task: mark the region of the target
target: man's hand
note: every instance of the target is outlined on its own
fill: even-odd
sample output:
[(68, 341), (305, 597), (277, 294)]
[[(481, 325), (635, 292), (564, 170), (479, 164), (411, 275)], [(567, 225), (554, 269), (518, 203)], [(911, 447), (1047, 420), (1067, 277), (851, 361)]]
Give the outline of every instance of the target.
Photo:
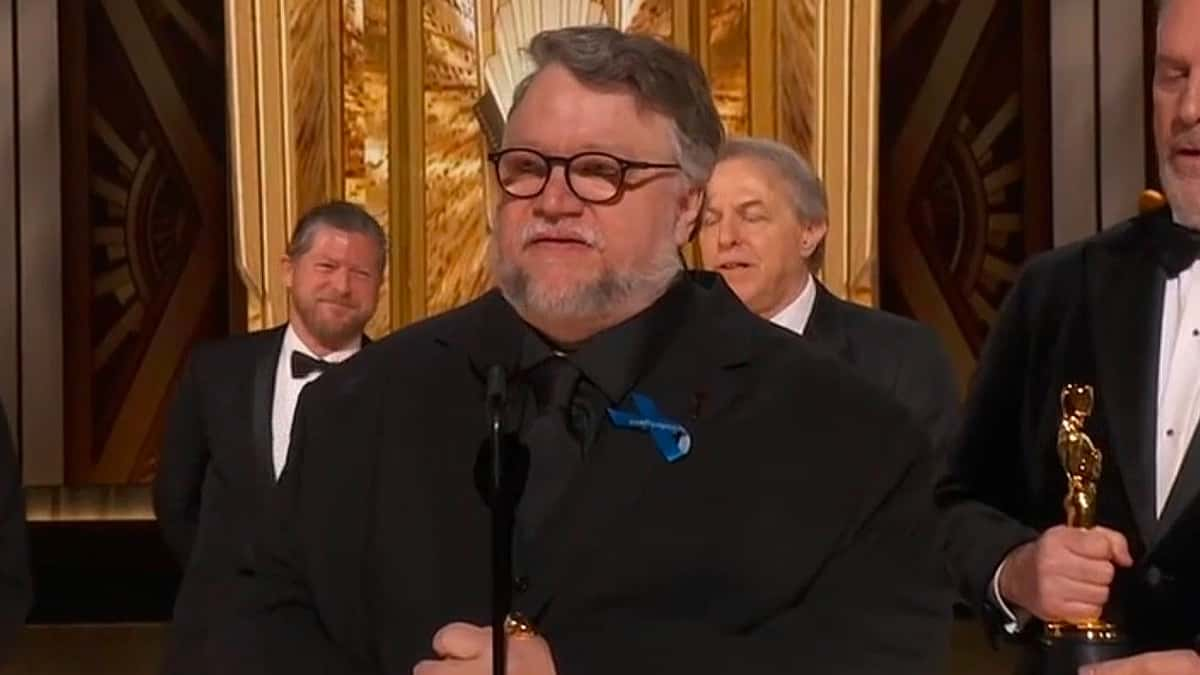
[(1190, 650), (1178, 650), (1172, 651), (1154, 652), (1082, 667), (1079, 671), (1080, 675), (1200, 675), (1200, 655)]
[[(464, 623), (453, 623), (445, 626), (436, 633), (433, 640), (433, 647), (440, 660), (426, 660), (414, 666), (413, 675), (492, 675), (491, 628)], [(507, 645), (507, 669), (509, 675), (557, 675), (548, 642), (539, 637), (508, 638)]]
[(1057, 526), (1046, 531), (1036, 540), (1018, 547), (1008, 555), (999, 579), (1000, 593), (1005, 601), (1016, 604), (1044, 621), (1081, 621), (1099, 618), (1109, 595), (1109, 588), (1115, 573), (1114, 564), (1127, 567), (1133, 563), (1123, 534), (1103, 527), (1085, 529)]

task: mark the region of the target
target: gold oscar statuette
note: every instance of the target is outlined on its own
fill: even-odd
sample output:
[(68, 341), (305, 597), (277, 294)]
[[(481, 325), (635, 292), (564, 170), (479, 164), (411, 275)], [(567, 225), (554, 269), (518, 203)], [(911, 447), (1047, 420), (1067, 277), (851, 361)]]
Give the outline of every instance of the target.
[[(1070, 384), (1063, 388), (1060, 396), (1062, 415), (1057, 435), (1057, 452), (1067, 480), (1067, 490), (1063, 502), (1068, 527), (1091, 528), (1096, 524), (1097, 485), (1103, 468), (1103, 455), (1084, 430), (1084, 424), (1093, 411), (1094, 401), (1093, 386)], [(1107, 640), (1117, 637), (1116, 626), (1098, 619), (1073, 622), (1051, 622), (1045, 628), (1050, 635), (1056, 637), (1072, 633), (1089, 639)]]
[[(1079, 528), (1093, 528), (1097, 523), (1097, 489), (1103, 466), (1103, 454), (1084, 430), (1085, 422), (1093, 412), (1095, 396), (1091, 385), (1067, 384), (1060, 393), (1061, 417), (1057, 432), (1056, 450), (1066, 478), (1066, 492), (1063, 502), (1067, 526)], [(1128, 646), (1116, 626), (1100, 618), (1047, 622), (1041, 639), (1042, 651), (1035, 669), (1023, 671), (1046, 675), (1075, 674), (1080, 666), (1122, 656), (1127, 652)]]

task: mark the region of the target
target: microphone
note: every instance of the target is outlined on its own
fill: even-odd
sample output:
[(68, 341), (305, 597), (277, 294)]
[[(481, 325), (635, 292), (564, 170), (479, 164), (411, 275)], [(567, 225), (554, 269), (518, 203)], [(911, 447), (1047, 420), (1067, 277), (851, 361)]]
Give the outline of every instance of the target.
[(506, 674), (506, 623), (511, 602), (511, 515), (504, 497), (505, 478), (504, 474), (503, 439), (502, 421), (507, 395), (507, 380), (505, 368), (497, 363), (487, 370), (485, 404), (490, 435), (492, 528), (492, 586), (491, 591), (492, 621), (493, 675), (502, 675)]
[(486, 385), (486, 406), (487, 420), (489, 427), (491, 447), (491, 487), (493, 500), (498, 499), (503, 486), (502, 443), (502, 429), (503, 413), (507, 395), (506, 373), (504, 367), (498, 364), (490, 367), (487, 372)]
[(486, 379), (486, 396), (489, 406), (494, 405), (502, 405), (506, 399), (507, 393), (507, 379), (505, 370), (502, 365), (497, 364), (490, 367), (487, 372)]

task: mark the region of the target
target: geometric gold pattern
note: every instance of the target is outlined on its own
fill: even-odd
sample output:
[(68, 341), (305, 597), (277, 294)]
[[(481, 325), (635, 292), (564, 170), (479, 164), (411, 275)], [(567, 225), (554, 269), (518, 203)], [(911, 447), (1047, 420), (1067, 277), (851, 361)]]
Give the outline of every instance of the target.
[(484, 146), (472, 106), (481, 94), (478, 42), (479, 24), (473, 3), (442, 1), (426, 2), (421, 37), (424, 41), (424, 173), (426, 302), (423, 312), (431, 314), (450, 309), (467, 301), (485, 291), (489, 284), (485, 269)]
[(69, 391), (64, 402), (64, 483), (69, 486), (124, 485), (148, 482), (155, 473), (166, 411), (179, 369), (193, 342), (229, 333), (229, 296), (223, 259), (226, 248), (226, 197), (223, 63), (220, 52), (221, 21), (211, 4), (190, 0), (156, 4), (105, 0), (89, 3), (62, 3), (61, 42), (64, 92), (63, 125), (66, 132), (63, 191), (70, 227), (63, 230), (64, 303), (73, 313), (63, 325), (63, 362)]
[(1051, 246), (1049, 132), (1044, 120), (1049, 116), (1048, 32), (1050, 23), (1049, 2), (979, 0), (960, 3), (910, 3), (892, 9), (882, 33), (886, 46), (882, 63), (889, 74), (882, 93), (888, 122), (882, 134), (880, 170), (887, 182), (881, 205), (886, 229), (881, 243), (886, 255), (883, 292), (885, 307), (917, 317), (940, 333), (963, 383), (967, 382), (1001, 305), (1027, 258)]

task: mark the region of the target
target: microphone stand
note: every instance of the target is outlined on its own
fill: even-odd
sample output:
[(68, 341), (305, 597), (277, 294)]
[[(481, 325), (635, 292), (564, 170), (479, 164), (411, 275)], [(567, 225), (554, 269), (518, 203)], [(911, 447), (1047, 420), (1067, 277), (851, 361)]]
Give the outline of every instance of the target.
[(505, 483), (502, 421), (506, 398), (506, 375), (503, 366), (495, 365), (488, 370), (486, 404), (490, 438), (490, 485), (492, 513), (491, 542), (492, 565), (491, 591), (492, 657), (493, 675), (506, 675), (507, 638), (506, 624), (511, 602), (511, 511)]

